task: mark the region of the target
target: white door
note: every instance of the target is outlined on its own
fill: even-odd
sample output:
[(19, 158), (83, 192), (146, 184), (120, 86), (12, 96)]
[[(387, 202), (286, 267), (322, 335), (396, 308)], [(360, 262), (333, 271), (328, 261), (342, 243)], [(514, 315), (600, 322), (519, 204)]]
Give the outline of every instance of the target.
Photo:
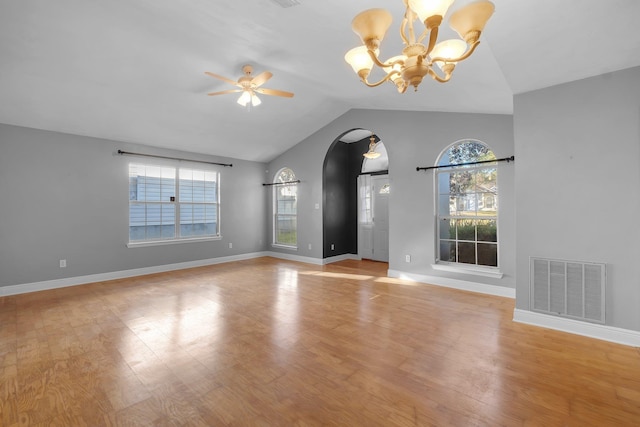
[(388, 203), (390, 189), (388, 175), (372, 176), (373, 225), (373, 260), (388, 262), (389, 258), (389, 220), (388, 215), (389, 201)]
[(362, 258), (388, 262), (389, 253), (388, 246), (388, 228), (388, 208), (389, 186), (388, 175), (370, 176), (372, 175), (360, 175), (358, 181), (358, 255)]

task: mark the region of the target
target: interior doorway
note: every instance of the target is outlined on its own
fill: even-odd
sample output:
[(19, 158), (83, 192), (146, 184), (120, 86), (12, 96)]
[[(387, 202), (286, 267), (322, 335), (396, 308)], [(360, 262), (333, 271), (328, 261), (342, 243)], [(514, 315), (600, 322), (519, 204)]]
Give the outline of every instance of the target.
[[(370, 186), (372, 177), (376, 176), (375, 182), (376, 188), (385, 184), (381, 179), (386, 179), (386, 191), (388, 191), (388, 158), (386, 150), (380, 138), (368, 129), (352, 129), (336, 138), (326, 154), (323, 167), (323, 259), (350, 255), (383, 261), (388, 261), (388, 242), (389, 238), (388, 223), (388, 195), (374, 196), (369, 186), (369, 195), (376, 198), (377, 213), (371, 210), (371, 219), (374, 215), (381, 226), (375, 226), (371, 223), (362, 228), (359, 218), (360, 189), (359, 176), (368, 176)], [(370, 249), (361, 250), (361, 233), (371, 232), (369, 240), (372, 245)], [(379, 155), (374, 158), (364, 158), (363, 153), (371, 153), (372, 145)], [(370, 208), (375, 209), (372, 202)], [(374, 141), (370, 141), (373, 135)]]
[(365, 259), (369, 259), (377, 261), (388, 262), (389, 258), (389, 215), (388, 215), (390, 187), (388, 174), (380, 175), (367, 175), (359, 175), (358, 182), (358, 204), (359, 208), (358, 229), (358, 257)]

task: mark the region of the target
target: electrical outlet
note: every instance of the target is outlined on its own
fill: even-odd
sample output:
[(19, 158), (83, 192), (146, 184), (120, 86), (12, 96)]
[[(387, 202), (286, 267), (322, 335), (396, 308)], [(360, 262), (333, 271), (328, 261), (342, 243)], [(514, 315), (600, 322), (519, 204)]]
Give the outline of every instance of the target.
[(312, 250), (312, 245), (310, 244), (308, 244), (308, 250)]
[(66, 268), (67, 266), (67, 261), (64, 259), (63, 259), (59, 261), (59, 267), (62, 268)]
[(331, 244), (331, 250), (335, 250), (335, 245), (333, 244)]
[(411, 261), (411, 255), (405, 255), (405, 261), (406, 263), (410, 263)]
[(230, 242), (228, 246), (230, 249), (233, 248), (233, 244)]

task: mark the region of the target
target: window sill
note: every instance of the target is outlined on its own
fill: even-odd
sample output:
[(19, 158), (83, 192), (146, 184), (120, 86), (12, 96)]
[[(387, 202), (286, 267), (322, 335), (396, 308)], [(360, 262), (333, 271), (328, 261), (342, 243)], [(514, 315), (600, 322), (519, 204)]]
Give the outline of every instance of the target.
[(497, 268), (473, 266), (465, 266), (449, 264), (436, 263), (431, 265), (432, 269), (442, 271), (479, 276), (501, 279), (504, 274)]
[(187, 243), (209, 241), (218, 241), (222, 239), (222, 236), (206, 236), (208, 237), (191, 238), (164, 240), (149, 241), (131, 242), (127, 243), (126, 247), (130, 248), (145, 247), (158, 246), (178, 244)]
[(291, 246), (279, 244), (272, 244), (271, 246), (275, 248), (283, 249), (288, 250), (293, 250), (297, 251), (298, 247), (296, 246)]

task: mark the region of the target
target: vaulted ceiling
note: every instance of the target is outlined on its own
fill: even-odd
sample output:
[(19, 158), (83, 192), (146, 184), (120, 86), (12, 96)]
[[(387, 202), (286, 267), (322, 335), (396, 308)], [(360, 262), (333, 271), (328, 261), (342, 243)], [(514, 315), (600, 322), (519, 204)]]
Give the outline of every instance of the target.
[[(268, 161), (352, 108), (401, 110), (512, 113), (514, 94), (640, 65), (640, 32), (636, 27), (640, 9), (638, 0), (494, 0), (497, 9), (486, 28), (476, 53), (456, 68), (451, 82), (444, 84), (424, 80), (418, 91), (398, 94), (391, 83), (374, 89), (365, 87), (342, 58), (345, 52), (360, 43), (350, 26), (353, 16), (365, 9), (384, 6), (394, 15), (394, 22), (380, 49), (383, 59), (400, 53), (399, 23), (405, 11), (402, 0), (299, 0), (299, 4), (285, 9), (272, 0), (116, 0), (99, 2), (82, 0), (0, 0), (0, 122), (4, 123), (256, 161)], [(248, 112), (236, 103), (237, 94), (208, 97), (207, 93), (231, 88), (228, 84), (205, 75), (206, 70), (237, 80), (244, 64), (252, 64), (256, 74), (268, 69), (274, 75), (263, 87), (295, 92), (293, 99), (261, 96), (263, 103)], [(456, 0), (451, 11), (470, 1)], [(441, 33), (454, 36), (445, 24)]]

